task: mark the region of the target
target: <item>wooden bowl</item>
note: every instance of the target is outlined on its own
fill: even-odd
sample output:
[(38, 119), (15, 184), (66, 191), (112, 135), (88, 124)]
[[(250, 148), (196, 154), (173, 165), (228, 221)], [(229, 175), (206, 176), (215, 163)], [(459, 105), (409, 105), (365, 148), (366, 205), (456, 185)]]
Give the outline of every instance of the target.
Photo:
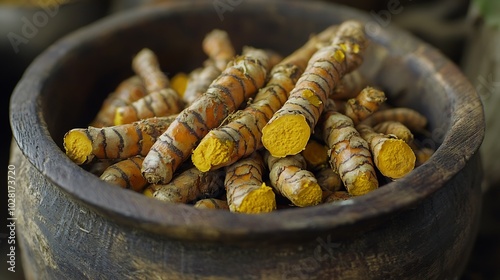
[[(211, 1), (178, 1), (113, 16), (76, 32), (59, 41), (36, 59), (17, 86), (11, 101), (11, 124), (20, 152), (14, 147), (11, 162), (17, 167), (16, 211), (18, 235), (27, 275), (51, 279), (91, 278), (96, 279), (136, 278), (193, 279), (438, 279), (457, 279), (464, 268), (476, 235), (481, 202), (480, 182), (482, 176), (478, 152), (484, 133), (483, 113), (480, 101), (473, 88), (456, 66), (434, 49), (401, 30), (392, 27), (382, 28), (369, 15), (346, 7), (314, 1), (260, 1), (243, 1), (226, 11), (217, 10)], [(269, 48), (287, 54), (304, 43), (311, 34), (348, 19), (357, 19), (366, 23), (366, 32), (372, 41), (361, 71), (386, 90), (389, 99), (399, 105), (417, 109), (428, 117), (432, 134), (430, 142), (437, 150), (430, 160), (400, 180), (387, 184), (375, 191), (340, 204), (283, 210), (261, 215), (247, 215), (196, 209), (188, 205), (167, 204), (104, 183), (72, 162), (62, 151), (63, 134), (71, 128), (84, 127), (90, 122), (104, 97), (118, 82), (132, 74), (130, 64), (132, 56), (145, 46), (158, 54), (163, 69), (168, 73), (191, 70), (205, 59), (200, 46), (204, 35), (215, 27), (228, 31), (237, 50), (246, 45)]]

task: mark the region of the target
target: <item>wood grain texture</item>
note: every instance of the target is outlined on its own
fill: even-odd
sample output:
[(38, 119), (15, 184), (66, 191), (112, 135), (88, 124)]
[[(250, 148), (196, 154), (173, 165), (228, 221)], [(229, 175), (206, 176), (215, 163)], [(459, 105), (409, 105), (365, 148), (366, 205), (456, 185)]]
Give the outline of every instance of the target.
[[(393, 28), (371, 27), (367, 35), (372, 41), (361, 70), (373, 83), (381, 85), (395, 104), (416, 109), (428, 117), (432, 136), (425, 144), (438, 149), (432, 158), (402, 179), (386, 185), (371, 193), (339, 204), (278, 211), (263, 215), (239, 215), (225, 211), (206, 211), (186, 205), (169, 205), (104, 183), (72, 162), (61, 149), (63, 134), (73, 127), (84, 127), (91, 120), (104, 96), (119, 81), (131, 75), (129, 61), (133, 54), (145, 46), (156, 52), (167, 73), (194, 69), (205, 59), (199, 47), (204, 35), (214, 28), (227, 30), (237, 50), (246, 44), (273, 49), (286, 55), (305, 42), (312, 32), (318, 32), (332, 24), (354, 18), (368, 23), (372, 21), (369, 16), (347, 8), (313, 1), (259, 1), (243, 2), (220, 20), (210, 1), (178, 1), (115, 16), (72, 34), (44, 53), (28, 69), (11, 99), (11, 123), (15, 139), (21, 151), (19, 183), (19, 234), (26, 265), (33, 274), (58, 279), (92, 278), (179, 279), (294, 279), (365, 278), (452, 279), (458, 277), (467, 259), (476, 233), (481, 197), (480, 187), (481, 169), (477, 152), (484, 134), (484, 123), (481, 104), (473, 88), (456, 67), (435, 50), (402, 31)], [(157, 34), (167, 34), (176, 40), (164, 40)]]

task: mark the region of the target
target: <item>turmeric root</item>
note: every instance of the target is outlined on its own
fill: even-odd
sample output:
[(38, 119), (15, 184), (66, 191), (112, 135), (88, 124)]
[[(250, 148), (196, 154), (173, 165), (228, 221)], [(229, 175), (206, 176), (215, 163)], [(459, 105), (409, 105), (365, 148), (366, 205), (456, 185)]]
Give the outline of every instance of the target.
[(354, 125), (356, 125), (360, 122), (365, 119), (374, 112), (378, 110), (379, 107), (386, 99), (384, 92), (379, 90), (372, 87), (365, 87), (356, 97), (348, 100), (345, 106), (345, 114), (353, 120)]
[(336, 191), (332, 192), (328, 191), (325, 191), (323, 194), (323, 203), (336, 203), (342, 201), (348, 200), (349, 199), (353, 197), (347, 192), (345, 191)]
[(145, 96), (147, 92), (141, 79), (137, 76), (133, 76), (121, 82), (118, 86), (104, 101), (101, 107), (96, 116), (90, 125), (94, 127), (99, 127), (112, 126), (114, 122), (115, 111), (117, 107), (124, 106), (128, 105), (137, 100)]
[(158, 136), (162, 134), (175, 119), (175, 115), (167, 117), (145, 119), (140, 121), (129, 124), (101, 128), (89, 127), (85, 129), (81, 128), (73, 129), (67, 132), (64, 137), (63, 142), (64, 147), (69, 158), (79, 165), (88, 163), (96, 159), (125, 159), (137, 155), (145, 156)]
[(149, 185), (143, 192), (146, 196), (152, 197), (161, 201), (179, 203), (188, 203), (196, 200), (205, 198), (216, 197), (224, 186), (224, 173), (220, 171), (201, 172), (194, 167), (192, 167), (178, 174), (170, 183), (162, 185), (158, 184)]
[(197, 201), (194, 205), (195, 208), (204, 209), (218, 209), (229, 210), (229, 207), (227, 201), (225, 200), (213, 198), (205, 198), (207, 199), (202, 199)]
[(327, 191), (338, 191), (344, 188), (343, 185), (340, 175), (334, 172), (330, 165), (323, 165), (321, 168), (314, 172), (313, 173), (316, 179), (318, 184), (321, 188), (322, 190)]
[(304, 149), (315, 126), (323, 110), (328, 97), (343, 76), (358, 67), (362, 62), (362, 56), (366, 42), (362, 24), (355, 21), (346, 21), (339, 26), (338, 31), (331, 44), (318, 50), (311, 58), (305, 71), (299, 79), (286, 102), (273, 116), (262, 130), (262, 141), (265, 148), (275, 157), (282, 157), (296, 154)]
[(171, 82), (171, 87), (178, 95), (182, 97), (183, 96), (187, 86), (188, 81), (188, 77), (185, 73), (181, 72), (179, 72), (172, 77)]
[(190, 157), (191, 153), (198, 142), (212, 129), (218, 126), (246, 100), (254, 95), (260, 87), (264, 85), (268, 69), (267, 55), (264, 51), (252, 48), (247, 48), (243, 56), (236, 57), (226, 69), (211, 85), (205, 94), (199, 99), (181, 112), (174, 122), (169, 127), (157, 140), (144, 160), (142, 171), (144, 175), (150, 183), (165, 183), (170, 181), (174, 172), (180, 164)]
[(262, 129), (275, 112), (281, 107), (288, 98), (288, 94), (293, 87), (305, 68), (310, 57), (317, 49), (319, 42), (324, 41), (332, 37), (334, 30), (333, 28), (329, 28), (309, 40), (305, 45), (294, 52), (275, 66), (271, 71), (269, 80), (264, 88), (260, 89), (253, 101), (248, 107), (233, 114), (228, 123), (210, 131), (201, 141), (197, 148), (193, 151), (192, 160), (196, 167), (203, 171), (215, 169), (232, 164), (241, 158), (251, 154), (262, 147)]
[(149, 93), (155, 92), (169, 87), (170, 82), (167, 76), (161, 71), (158, 60), (154, 52), (148, 48), (144, 48), (138, 53), (134, 57), (132, 61), (132, 68), (135, 72), (144, 82), (146, 88)]
[(369, 143), (371, 152), (372, 152), (374, 162), (379, 171), (385, 176), (392, 179), (397, 179), (402, 177), (415, 168), (416, 157), (410, 146), (404, 141), (393, 136), (376, 133), (370, 126), (359, 124), (357, 129), (362, 137)]
[(373, 128), (376, 132), (388, 135), (393, 135), (398, 138), (406, 142), (406, 143), (410, 143), (413, 141), (414, 137), (410, 129), (409, 130), (406, 126), (399, 122), (393, 121), (387, 121), (380, 123), (373, 127)]
[(313, 171), (319, 169), (328, 164), (328, 147), (321, 143), (311, 138), (307, 144), (305, 148), (301, 153), (305, 160), (307, 164), (308, 169)]
[(321, 203), (322, 197), (322, 191), (313, 174), (306, 169), (306, 162), (301, 154), (293, 155), (282, 158), (273, 157), (267, 150), (265, 153), (265, 160), (267, 163), (270, 171), (269, 176), (271, 184), (279, 193), (290, 200), (295, 205), (301, 207), (313, 206)]
[(142, 175), (140, 169), (143, 161), (143, 157), (139, 156), (131, 157), (131, 158), (120, 161), (108, 167), (99, 178), (104, 181), (127, 189), (131, 189), (137, 192), (141, 192), (144, 187), (148, 184), (146, 180)]
[(235, 51), (228, 34), (224, 30), (214, 29), (206, 35), (202, 43), (202, 49), (214, 63), (215, 67), (221, 72), (226, 68), (227, 64), (235, 55)]
[(211, 62), (201, 68), (197, 68), (190, 73), (184, 94), (182, 96), (183, 101), (188, 105), (192, 104), (204, 94), (209, 87), (212, 82), (220, 75), (221, 71)]
[(368, 85), (367, 79), (361, 74), (359, 70), (356, 69), (349, 73), (343, 76), (340, 82), (334, 89), (330, 95), (330, 98), (336, 100), (346, 100), (351, 98), (355, 98), (362, 90), (364, 88)]
[(126, 124), (143, 119), (155, 117), (161, 117), (179, 113), (184, 107), (184, 105), (179, 95), (172, 88), (166, 88), (149, 94), (127, 106), (118, 107), (115, 113), (114, 124), (117, 125)]
[(363, 139), (355, 128), (351, 119), (344, 115), (333, 110), (327, 109), (323, 114), (320, 123), (320, 131), (322, 131), (324, 141), (326, 142), (330, 150), (330, 164), (333, 169), (340, 177), (349, 194), (356, 196), (365, 194), (378, 188), (378, 182), (376, 173), (367, 141)]
[(415, 167), (419, 166), (423, 164), (428, 160), (429, 160), (435, 151), (433, 149), (425, 147), (421, 147), (423, 148), (419, 148), (413, 149), (416, 157), (416, 162)]
[(414, 132), (421, 131), (424, 129), (427, 124), (427, 120), (425, 116), (414, 110), (413, 109), (401, 107), (402, 108), (394, 108), (378, 111), (374, 113), (360, 123), (368, 126), (373, 127), (382, 122), (389, 121), (397, 121), (401, 123)]
[(275, 195), (271, 187), (266, 186), (262, 179), (264, 168), (264, 164), (262, 156), (256, 152), (251, 155), (236, 162), (226, 168), (225, 186), (227, 195), (227, 199), (230, 211), (251, 214), (271, 212), (276, 209), (276, 204)]

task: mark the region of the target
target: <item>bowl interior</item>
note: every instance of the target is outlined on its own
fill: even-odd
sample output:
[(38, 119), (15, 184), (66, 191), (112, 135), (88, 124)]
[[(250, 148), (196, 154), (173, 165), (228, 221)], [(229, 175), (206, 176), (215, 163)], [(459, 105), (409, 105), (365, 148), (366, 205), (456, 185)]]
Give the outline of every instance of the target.
[[(294, 232), (293, 236), (323, 229), (339, 228), (339, 235), (346, 228), (414, 205), (438, 189), (464, 166), (466, 161), (477, 149), (482, 138), (480, 103), (472, 88), (454, 65), (433, 49), (403, 31), (391, 27), (381, 28), (368, 15), (346, 7), (313, 1), (243, 1), (231, 11), (222, 12), (215, 9), (211, 1), (182, 1), (149, 7), (113, 16), (69, 35), (52, 46), (33, 63), (16, 89), (11, 105), (11, 121), (15, 137), (22, 151), (49, 179), (74, 198), (104, 214), (125, 223), (174, 236), (216, 238), (222, 236), (242, 238), (252, 231), (257, 236), (280, 231)], [(361, 70), (374, 84), (383, 87), (391, 103), (416, 109), (428, 117), (431, 137), (424, 145), (439, 149), (428, 163), (420, 167), (401, 180), (390, 183), (371, 193), (337, 205), (323, 205), (301, 209), (283, 210), (263, 215), (240, 215), (219, 211), (201, 211), (185, 205), (172, 205), (154, 201), (141, 195), (110, 186), (71, 162), (63, 153), (62, 144), (63, 134), (74, 127), (86, 127), (96, 113), (106, 95), (113, 90), (120, 81), (132, 75), (131, 59), (142, 47), (150, 48), (158, 55), (162, 69), (170, 76), (180, 71), (187, 72), (201, 65), (206, 57), (200, 48), (204, 35), (215, 28), (227, 30), (237, 51), (245, 45), (272, 49), (285, 56), (302, 45), (312, 33), (316, 33), (329, 26), (352, 18), (364, 21), (367, 34), (371, 41)], [(470, 131), (463, 131), (458, 114), (464, 106), (469, 106), (470, 115), (480, 123)], [(457, 156), (457, 137), (469, 140)], [(444, 164), (449, 168), (437, 177), (434, 171)], [(24, 140), (26, 136), (37, 137), (37, 143)], [(48, 157), (50, 161), (40, 161), (40, 157)]]

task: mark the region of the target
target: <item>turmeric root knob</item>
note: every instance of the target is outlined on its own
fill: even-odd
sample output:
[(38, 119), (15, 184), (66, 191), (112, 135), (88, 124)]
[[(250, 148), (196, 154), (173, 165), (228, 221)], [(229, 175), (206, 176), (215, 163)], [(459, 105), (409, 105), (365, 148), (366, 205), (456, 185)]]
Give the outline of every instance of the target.
[(284, 157), (288, 155), (294, 155), (299, 153), (304, 150), (308, 142), (311, 132), (310, 128), (304, 116), (300, 114), (298, 115), (285, 115), (266, 125), (262, 131), (263, 135), (262, 138), (262, 142), (265, 148), (275, 157)]
[(82, 131), (78, 130), (71, 130), (64, 135), (64, 140), (63, 144), (66, 151), (67, 156), (74, 162), (79, 165), (89, 162), (94, 158), (92, 151), (93, 150), (92, 143), (88, 136)]
[(222, 141), (219, 139), (214, 137), (210, 137), (210, 132), (200, 143), (194, 150), (191, 158), (193, 163), (200, 171), (205, 172), (210, 170), (215, 167), (223, 166), (229, 159), (229, 155), (231, 154), (234, 147), (234, 143), (229, 141)]

